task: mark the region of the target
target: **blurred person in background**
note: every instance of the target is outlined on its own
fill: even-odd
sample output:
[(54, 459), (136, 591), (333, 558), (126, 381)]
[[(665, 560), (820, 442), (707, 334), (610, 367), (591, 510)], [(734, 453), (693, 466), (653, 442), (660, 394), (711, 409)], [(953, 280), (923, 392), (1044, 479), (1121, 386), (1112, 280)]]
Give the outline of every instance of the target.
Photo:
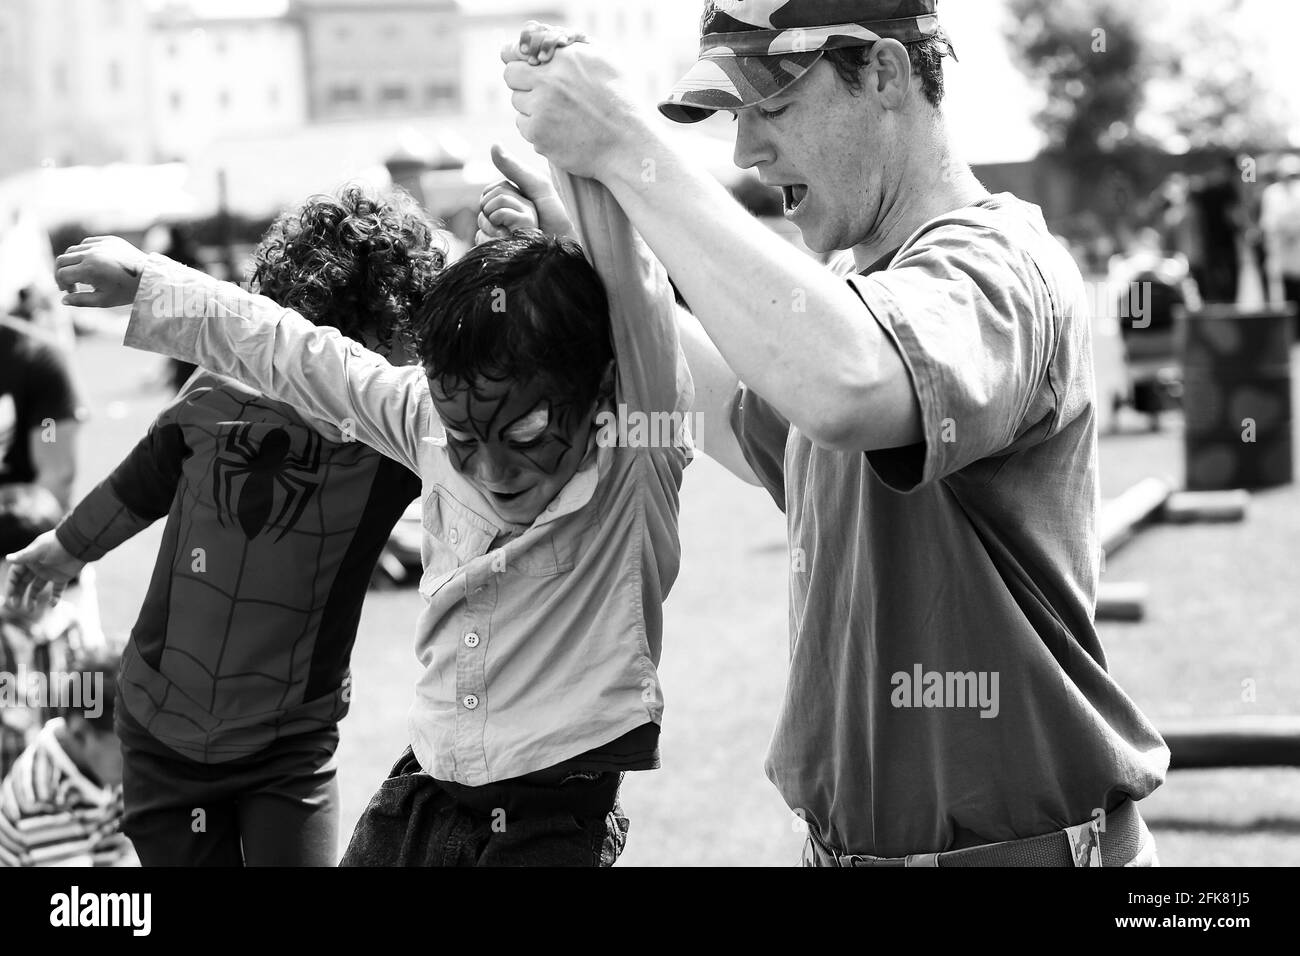
[[(104, 645), (105, 639), (100, 624), (92, 576), (83, 575), (77, 589), (57, 601), (25, 610), (0, 603), (0, 674), (11, 683), (10, 693), (0, 692), (0, 780), (18, 755), (33, 739), (43, 722), (56, 715), (41, 701), (28, 701), (26, 690), (32, 675), (64, 670), (71, 655)], [(56, 527), (64, 511), (48, 490), (32, 484), (0, 485), (0, 592), (3, 592), (10, 569), (5, 555), (29, 546), (38, 536)]]
[(64, 509), (68, 508), (76, 472), (76, 446), (79, 424), (86, 416), (73, 380), (68, 354), (48, 332), (23, 317), (0, 313), (0, 484), (35, 483), (49, 490)]
[(131, 843), (121, 831), (123, 762), (121, 746), (113, 727), (116, 699), (116, 676), (121, 654), (116, 648), (105, 646), (81, 649), (68, 660), (66, 670), (51, 679), (62, 681), (65, 704), (46, 720), (7, 773), (0, 774), (0, 867), (57, 866), (109, 867), (139, 865)]
[[(161, 227), (165, 232), (165, 241), (158, 243), (159, 248), (155, 249), (149, 248), (148, 251), (158, 251), (163, 255), (185, 266), (205, 271), (198, 245), (187, 226), (178, 223)], [(167, 373), (167, 380), (173, 392), (179, 393), (195, 371), (198, 366), (169, 357), (166, 361)], [(146, 248), (150, 247), (148, 240), (153, 237), (146, 237)]]
[(30, 323), (29, 328), (69, 355), (75, 347), (75, 335), (71, 311), (61, 303), (57, 287), (52, 280), (54, 258), (50, 235), (45, 226), (29, 209), (0, 204), (0, 320), (13, 319)]
[(1235, 157), (1227, 156), (1219, 169), (1193, 188), (1190, 198), (1199, 230), (1198, 238), (1202, 253), (1201, 262), (1191, 264), (1192, 274), (1203, 301), (1207, 303), (1234, 303), (1237, 298), (1245, 239), (1245, 212), (1240, 189), (1240, 172)]
[[(1277, 180), (1264, 189), (1261, 201), (1260, 226), (1263, 233), (1266, 251), (1266, 274), (1269, 303), (1277, 307), (1284, 303), (1300, 304), (1300, 155), (1287, 155), (1280, 159), (1277, 166)], [(1300, 339), (1300, 318), (1297, 318), (1296, 336)]]

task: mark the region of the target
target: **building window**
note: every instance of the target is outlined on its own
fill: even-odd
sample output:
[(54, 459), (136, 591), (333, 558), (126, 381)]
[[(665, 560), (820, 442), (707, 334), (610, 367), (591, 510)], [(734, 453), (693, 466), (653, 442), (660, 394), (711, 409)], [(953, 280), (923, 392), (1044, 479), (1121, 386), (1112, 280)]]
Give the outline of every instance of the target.
[(175, 41), (169, 41), (166, 46), (166, 56), (171, 59), (175, 59), (178, 53), (178, 47)]
[(336, 39), (340, 42), (348, 42), (351, 37), (351, 32), (349, 28), (345, 26), (340, 26), (336, 28), (335, 33)]
[(218, 56), (226, 54), (227, 47), (226, 42), (224, 37), (218, 37), (214, 39), (213, 44), (214, 51)]
[(229, 91), (225, 89), (221, 89), (218, 93), (218, 104), (221, 110), (225, 111), (229, 109), (231, 99)]
[(66, 63), (55, 63), (53, 70), (52, 82), (54, 90), (57, 94), (66, 94), (68, 87), (68, 77)]
[(110, 89), (117, 90), (121, 87), (121, 69), (120, 64), (116, 61), (110, 61), (108, 65), (108, 84)]
[(280, 102), (280, 97), (278, 87), (273, 86), (268, 89), (268, 102), (271, 107), (278, 107)]
[(454, 85), (442, 83), (435, 83), (427, 86), (425, 92), (426, 103), (433, 106), (444, 106), (454, 102), (457, 97), (457, 90)]
[(354, 84), (349, 85), (336, 85), (331, 87), (326, 95), (330, 105), (356, 104), (361, 102), (361, 95), (359, 87)]
[(405, 103), (408, 97), (408, 89), (406, 85), (402, 84), (385, 84), (380, 87), (379, 94), (380, 101), (386, 103)]
[(183, 97), (180, 91), (175, 90), (170, 93), (170, 105), (173, 112), (178, 112), (182, 109), (183, 101)]

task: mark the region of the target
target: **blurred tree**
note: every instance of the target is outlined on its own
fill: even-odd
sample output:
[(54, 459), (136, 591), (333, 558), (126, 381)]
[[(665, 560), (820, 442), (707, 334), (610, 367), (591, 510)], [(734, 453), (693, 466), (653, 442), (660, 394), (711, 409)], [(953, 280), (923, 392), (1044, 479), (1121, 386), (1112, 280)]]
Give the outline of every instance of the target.
[(1020, 68), (1046, 92), (1046, 104), (1035, 119), (1048, 138), (1048, 151), (1068, 159), (1071, 165), (1084, 169), (1099, 156), (1112, 153), (1135, 137), (1135, 120), (1143, 99), (1143, 39), (1137, 23), (1136, 5), (1118, 0), (1009, 0), (1010, 23), (1007, 33), (1010, 49)]
[(1141, 5), (1117, 0), (1007, 0), (1010, 19), (1006, 33), (1012, 55), (1024, 73), (1046, 92), (1046, 104), (1035, 119), (1049, 140), (1049, 150), (1081, 170), (1099, 158), (1111, 156), (1122, 167), (1125, 149), (1157, 146), (1175, 152), (1207, 148), (1230, 150), (1285, 143), (1290, 101), (1269, 86), (1255, 66), (1261, 54), (1258, 32), (1269, 29), (1249, 0), (1146, 0)]
[(1268, 29), (1245, 0), (1200, 0), (1196, 4), (1164, 0), (1149, 39), (1150, 55), (1147, 106), (1138, 120), (1175, 150), (1211, 148), (1234, 151), (1246, 148), (1273, 147), (1286, 143), (1291, 104), (1280, 90), (1273, 90), (1256, 66), (1263, 52), (1258, 31)]
[(1115, 246), (1136, 225), (1139, 202), (1150, 190), (1150, 144), (1139, 132), (1136, 120), (1143, 102), (1145, 50), (1135, 5), (1118, 0), (1009, 0), (1007, 37), (1012, 56), (1026, 76), (1045, 92), (1045, 101), (1035, 120), (1048, 139), (1043, 159), (1070, 184), (1068, 205), (1075, 214), (1087, 211), (1097, 226), (1077, 238)]

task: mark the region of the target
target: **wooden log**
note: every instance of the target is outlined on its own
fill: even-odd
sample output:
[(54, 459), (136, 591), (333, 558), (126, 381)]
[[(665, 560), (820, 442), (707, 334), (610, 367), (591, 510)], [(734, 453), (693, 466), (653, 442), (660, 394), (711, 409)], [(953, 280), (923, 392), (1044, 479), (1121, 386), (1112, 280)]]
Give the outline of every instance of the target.
[(1159, 478), (1150, 477), (1142, 480), (1117, 497), (1104, 503), (1098, 521), (1098, 529), (1101, 549), (1108, 555), (1117, 550), (1131, 538), (1136, 527), (1148, 520), (1162, 507), (1172, 492), (1172, 487), (1169, 481)]
[(1300, 716), (1262, 716), (1234, 717), (1188, 719), (1162, 722), (1161, 731), (1171, 751), (1170, 769), (1238, 767), (1300, 766)]
[(1148, 591), (1147, 585), (1140, 582), (1101, 582), (1098, 589), (1095, 618), (1098, 621), (1139, 621), (1143, 618)]
[(1175, 492), (1168, 497), (1160, 513), (1161, 520), (1177, 523), (1200, 522), (1219, 522), (1240, 521), (1245, 517), (1250, 501), (1250, 493), (1242, 488), (1229, 491)]

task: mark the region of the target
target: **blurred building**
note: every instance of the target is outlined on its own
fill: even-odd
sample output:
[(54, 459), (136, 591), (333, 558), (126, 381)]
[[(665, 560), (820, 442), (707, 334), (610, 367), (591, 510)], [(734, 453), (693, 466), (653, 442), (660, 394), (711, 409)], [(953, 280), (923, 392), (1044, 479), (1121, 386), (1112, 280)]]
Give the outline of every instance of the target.
[(66, 165), (147, 160), (153, 153), (148, 119), (149, 65), (143, 53), (149, 28), (149, 17), (145, 6), (135, 0), (4, 0), (0, 5), (0, 142), (0, 174), (41, 165)]
[(162, 9), (152, 21), (148, 42), (150, 116), (155, 160), (191, 159), (222, 138), (299, 127), (307, 120), (306, 79), (302, 33), (297, 22), (280, 16), (215, 18), (197, 16), (186, 4), (173, 3)]
[(461, 71), (460, 10), (454, 0), (292, 0), (288, 16), (301, 25), (304, 43), (309, 118), (319, 121), (458, 111), (461, 107)]
[(461, 42), (463, 51), (461, 81), (464, 113), (471, 116), (507, 115), (511, 113), (510, 92), (503, 82), (500, 52), (503, 45), (518, 36), (521, 28), (530, 18), (557, 24), (567, 24), (562, 8), (564, 0), (558, 0), (551, 6), (542, 5), (535, 0), (494, 3), (488, 11), (471, 2), (462, 2)]
[(699, 15), (704, 3), (665, 3), (661, 0), (562, 0), (567, 21), (601, 43), (618, 52), (618, 60), (634, 97), (643, 104), (657, 103), (667, 95), (673, 85), (695, 62), (699, 47)]

